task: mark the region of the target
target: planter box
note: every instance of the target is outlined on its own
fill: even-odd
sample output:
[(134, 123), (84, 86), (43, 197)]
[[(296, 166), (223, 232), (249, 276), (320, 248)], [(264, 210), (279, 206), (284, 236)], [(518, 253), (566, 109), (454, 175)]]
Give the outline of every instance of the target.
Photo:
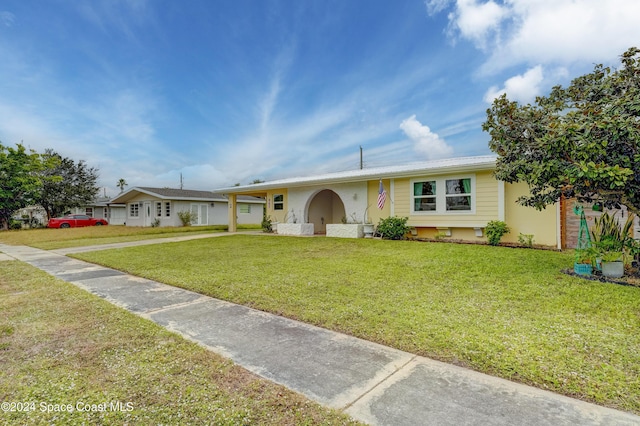
[(280, 235), (288, 235), (303, 236), (314, 235), (314, 227), (313, 223), (277, 223), (277, 233)]
[(574, 271), (576, 274), (585, 275), (591, 275), (593, 271), (593, 268), (591, 264), (586, 264), (574, 263)]
[(621, 278), (624, 274), (624, 264), (622, 261), (608, 262), (602, 261), (601, 265), (602, 271), (602, 275), (606, 277), (615, 278)]
[(364, 224), (363, 227), (364, 237), (367, 238), (373, 238), (373, 237), (375, 230), (375, 226), (372, 224)]
[(326, 237), (352, 238), (364, 238), (364, 224), (326, 224)]

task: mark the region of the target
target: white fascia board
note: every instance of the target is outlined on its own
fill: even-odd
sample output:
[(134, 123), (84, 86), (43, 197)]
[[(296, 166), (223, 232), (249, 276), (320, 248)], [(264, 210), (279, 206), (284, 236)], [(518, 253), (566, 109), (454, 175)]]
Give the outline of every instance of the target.
[(301, 187), (306, 186), (356, 182), (380, 179), (403, 178), (421, 175), (434, 175), (438, 174), (468, 172), (484, 170), (491, 170), (495, 168), (495, 156), (482, 156), (480, 157), (468, 157), (443, 160), (437, 160), (421, 163), (416, 163), (405, 165), (356, 170), (306, 177), (289, 178), (256, 184), (223, 188), (214, 190), (215, 193), (254, 193), (272, 189)]

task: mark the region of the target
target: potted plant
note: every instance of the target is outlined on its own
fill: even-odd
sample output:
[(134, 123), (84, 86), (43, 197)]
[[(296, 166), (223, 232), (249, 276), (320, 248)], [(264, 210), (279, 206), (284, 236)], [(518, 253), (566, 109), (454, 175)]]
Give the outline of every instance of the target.
[(574, 264), (574, 273), (581, 275), (591, 275), (593, 272), (593, 264), (595, 260), (596, 256), (596, 250), (592, 247), (576, 250), (576, 256)]
[(622, 226), (615, 220), (614, 216), (604, 213), (601, 217), (596, 219), (592, 230), (592, 234), (594, 242), (594, 246), (597, 252), (597, 258), (600, 259), (602, 275), (607, 277), (616, 278), (621, 278), (624, 274), (624, 266), (625, 252), (628, 248), (631, 240), (630, 231), (633, 225), (634, 215), (629, 215), (625, 224)]

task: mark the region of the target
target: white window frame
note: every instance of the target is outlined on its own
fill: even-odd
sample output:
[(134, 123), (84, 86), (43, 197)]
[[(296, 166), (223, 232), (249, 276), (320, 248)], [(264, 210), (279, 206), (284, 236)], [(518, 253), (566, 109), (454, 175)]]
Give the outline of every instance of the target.
[[(470, 175), (457, 175), (430, 177), (429, 176), (411, 179), (410, 182), (410, 211), (412, 215), (423, 215), (427, 216), (432, 215), (472, 215), (476, 214), (476, 176), (473, 174)], [(457, 180), (460, 179), (470, 179), (470, 210), (446, 210), (446, 200), (448, 197), (461, 196), (460, 194), (446, 194), (446, 180)], [(415, 203), (414, 184), (428, 181), (436, 181), (436, 210), (432, 211), (415, 211)], [(419, 195), (416, 197), (425, 197)]]
[(156, 213), (155, 216), (158, 217), (162, 217), (162, 202), (158, 201), (156, 201), (156, 206), (155, 204), (156, 209)]
[(251, 205), (246, 203), (242, 203), (238, 204), (238, 212), (242, 214), (250, 214), (251, 212)]
[(170, 201), (166, 201), (164, 204), (164, 213), (166, 217), (170, 217), (171, 215), (171, 203)]
[(137, 203), (131, 203), (129, 204), (128, 213), (128, 217), (133, 218), (138, 218), (140, 217), (141, 203), (135, 202)]
[[(279, 210), (284, 211), (284, 194), (274, 194), (273, 197), (273, 210)], [(276, 201), (276, 197), (282, 197), (282, 201)], [(283, 206), (279, 209), (276, 208), (276, 205), (280, 205)]]

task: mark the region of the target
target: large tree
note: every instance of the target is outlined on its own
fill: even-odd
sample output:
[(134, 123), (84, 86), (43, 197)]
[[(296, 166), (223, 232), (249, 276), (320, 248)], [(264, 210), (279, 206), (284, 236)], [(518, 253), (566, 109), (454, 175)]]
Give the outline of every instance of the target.
[(0, 144), (0, 228), (7, 231), (10, 219), (15, 212), (34, 203), (41, 188), (42, 182), (41, 172), (45, 169), (45, 161), (41, 155), (32, 150), (27, 151), (22, 144), (18, 144), (16, 148), (6, 147)]
[(49, 161), (50, 166), (42, 172), (44, 179), (37, 200), (37, 204), (41, 205), (46, 211), (48, 218), (59, 216), (69, 209), (75, 207), (81, 207), (93, 202), (99, 190), (96, 184), (98, 177), (97, 169), (90, 167), (82, 160), (76, 162), (72, 159), (64, 157), (48, 148), (42, 156)]
[(487, 120), (482, 126), (491, 136), (490, 149), (497, 153), (496, 178), (508, 182), (526, 182), (530, 188), (530, 195), (519, 198), (521, 204), (541, 209), (555, 202), (562, 196), (588, 202), (599, 200), (608, 208), (624, 205), (636, 214), (640, 214), (640, 49), (634, 47), (626, 51), (621, 57), (622, 66), (618, 69), (596, 65), (593, 72), (574, 79), (566, 89), (556, 85), (548, 96), (537, 98), (534, 104), (521, 105), (507, 99), (506, 95), (497, 98), (487, 112)]

